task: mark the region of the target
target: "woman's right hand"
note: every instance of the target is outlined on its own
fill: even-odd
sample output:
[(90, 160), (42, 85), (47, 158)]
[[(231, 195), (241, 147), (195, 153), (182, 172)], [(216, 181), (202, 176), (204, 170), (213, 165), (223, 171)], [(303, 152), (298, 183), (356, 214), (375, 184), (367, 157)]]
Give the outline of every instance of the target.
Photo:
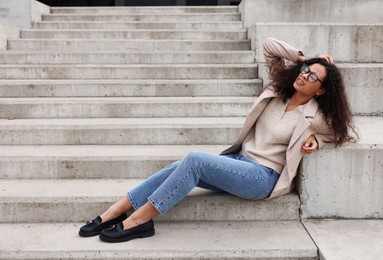
[(317, 57), (325, 59), (328, 63), (333, 64), (334, 64), (334, 61), (332, 56), (330, 55), (320, 55)]

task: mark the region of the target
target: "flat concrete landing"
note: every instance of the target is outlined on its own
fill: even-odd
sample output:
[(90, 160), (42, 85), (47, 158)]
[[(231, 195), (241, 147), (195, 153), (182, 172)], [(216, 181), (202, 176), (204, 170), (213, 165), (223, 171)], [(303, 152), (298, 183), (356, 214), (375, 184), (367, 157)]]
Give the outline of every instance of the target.
[(304, 221), (304, 225), (307, 229), (315, 243), (318, 247), (321, 260), (374, 260), (383, 259), (383, 220), (312, 220), (308, 221)]
[(159, 259), (180, 258), (195, 259), (199, 258), (210, 259), (236, 259), (240, 258), (257, 259), (317, 259), (317, 249), (302, 225), (299, 221), (283, 221), (279, 222), (269, 221), (258, 221), (253, 222), (199, 222), (167, 223), (161, 222), (155, 223), (156, 233), (154, 237), (133, 240), (125, 243), (110, 244), (100, 241), (98, 237), (84, 238), (77, 236), (78, 230), (82, 224), (58, 224), (54, 223), (38, 224), (0, 224), (0, 259), (29, 259), (33, 258), (46, 259), (76, 259), (80, 258), (93, 259), (141, 259), (152, 258)]

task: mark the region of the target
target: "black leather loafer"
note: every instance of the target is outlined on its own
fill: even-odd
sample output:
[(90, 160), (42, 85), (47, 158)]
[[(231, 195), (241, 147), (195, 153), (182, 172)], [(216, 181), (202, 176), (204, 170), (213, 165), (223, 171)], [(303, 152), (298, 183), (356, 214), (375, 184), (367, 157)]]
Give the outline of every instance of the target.
[(79, 231), (79, 235), (83, 237), (89, 237), (98, 235), (102, 232), (101, 231), (111, 226), (123, 221), (128, 217), (125, 213), (115, 218), (104, 223), (100, 223), (102, 222), (102, 220), (99, 216), (93, 220), (86, 223), (86, 225), (82, 226)]
[(152, 220), (149, 221), (136, 227), (135, 227), (127, 229), (128, 230), (123, 230), (123, 224), (121, 223), (116, 224), (115, 226), (108, 229), (104, 229), (99, 236), (102, 241), (113, 243), (122, 242), (128, 241), (137, 238), (141, 238), (153, 236), (155, 233), (154, 224)]

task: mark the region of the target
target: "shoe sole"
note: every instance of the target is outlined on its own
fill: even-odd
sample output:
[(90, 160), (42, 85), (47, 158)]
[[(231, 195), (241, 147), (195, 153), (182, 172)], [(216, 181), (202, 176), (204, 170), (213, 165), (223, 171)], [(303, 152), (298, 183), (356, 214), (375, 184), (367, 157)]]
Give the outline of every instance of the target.
[(79, 231), (79, 236), (84, 237), (89, 237), (96, 236), (101, 234), (101, 231), (95, 232), (91, 232), (87, 233)]
[(103, 241), (105, 242), (114, 243), (125, 242), (134, 239), (139, 238), (143, 238), (153, 236), (155, 235), (155, 229), (148, 231), (130, 236), (129, 237), (121, 238), (113, 238), (105, 237), (104, 235), (100, 234), (99, 238)]

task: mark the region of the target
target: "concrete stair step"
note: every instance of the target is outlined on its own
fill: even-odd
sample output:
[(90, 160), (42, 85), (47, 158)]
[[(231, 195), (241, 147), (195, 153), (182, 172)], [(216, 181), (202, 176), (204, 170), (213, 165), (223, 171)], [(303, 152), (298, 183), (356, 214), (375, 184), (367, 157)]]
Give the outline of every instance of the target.
[(217, 31), (189, 30), (177, 30), (171, 29), (163, 30), (142, 29), (128, 30), (73, 30), (43, 30), (34, 29), (30, 30), (20, 30), (20, 37), (26, 39), (131, 39), (163, 39), (186, 40), (242, 40), (246, 39), (247, 34), (246, 30), (226, 31)]
[(120, 97), (129, 96), (135, 96), (139, 97), (146, 96), (206, 96), (253, 96), (257, 95), (262, 87), (262, 81), (258, 79), (226, 79), (218, 80), (214, 79), (192, 80), (153, 80), (149, 79), (137, 80), (120, 80), (110, 79), (108, 80), (0, 80), (0, 96), (5, 97), (34, 97), (55, 96), (76, 97), (85, 96), (89, 97), (114, 96)]
[(128, 64), (124, 65), (120, 64), (84, 65), (76, 65), (0, 65), (0, 78), (7, 79), (150, 79), (240, 79), (246, 79), (257, 78), (257, 64)]
[(254, 102), (254, 97), (105, 97), (98, 97), (54, 98), (44, 97), (42, 98), (0, 98), (0, 118), (71, 118), (139, 118), (143, 117), (147, 118), (158, 117), (223, 117), (245, 116)]
[(239, 30), (243, 29), (243, 24), (239, 21), (222, 21), (208, 22), (210, 21), (202, 22), (197, 21), (193, 22), (127, 22), (107, 22), (109, 23), (95, 21), (91, 22), (72, 22), (68, 21), (64, 22), (45, 21), (41, 21), (34, 24), (33, 28), (38, 29), (116, 29), (126, 29), (124, 30), (133, 29), (172, 29), (176, 30), (183, 29), (208, 30)]
[(250, 40), (167, 40), (120, 40), (98, 39), (96, 40), (84, 39), (8, 39), (8, 50), (18, 50), (59, 51), (73, 51), (75, 50), (79, 52), (84, 51), (102, 51), (106, 50), (117, 51), (200, 51), (216, 51), (239, 50), (250, 50)]
[(0, 120), (0, 145), (30, 145), (39, 144), (43, 145), (54, 144), (62, 144), (81, 145), (90, 144), (94, 145), (101, 144), (112, 144), (125, 145), (123, 144), (170, 145), (174, 144), (181, 145), (185, 144), (187, 145), (194, 144), (201, 145), (230, 144), (236, 139), (245, 119), (241, 117), (206, 117), (202, 118), (122, 118), (118, 119), (114, 118), (105, 118), (87, 119), (83, 118), (65, 119), (30, 119)]
[(205, 64), (221, 64), (254, 63), (254, 51), (244, 51), (193, 51), (183, 52), (179, 51), (175, 52), (169, 51), (150, 51), (146, 52), (128, 51), (122, 51), (118, 52), (114, 51), (72, 52), (43, 51), (39, 52), (33, 51), (10, 51), (0, 52), (1, 64), (138, 64)]
[[(372, 44), (383, 42), (383, 23), (377, 24), (357, 24), (353, 23), (348, 24), (334, 23), (258, 23), (250, 29), (249, 34), (256, 34), (257, 39), (265, 39), (271, 35), (276, 35), (293, 46), (298, 46), (305, 51), (306, 56), (311, 57), (315, 56), (324, 52), (331, 54), (335, 57), (336, 62), (349, 62), (362, 63), (383, 62), (383, 44)], [(252, 49), (262, 49), (262, 41), (258, 41)], [(257, 60), (264, 61), (262, 52), (258, 52), (257, 56)], [(302, 45), (302, 38), (311, 39)], [(298, 33), (301, 37), (295, 37)]]
[[(124, 196), (127, 192), (143, 181), (140, 179), (124, 179), (114, 179), (92, 180), (88, 179), (66, 180), (0, 180), (0, 222), (11, 222), (15, 223), (22, 222), (36, 223), (45, 222), (76, 222), (90, 220), (104, 211), (112, 204)], [(233, 221), (256, 220), (299, 220), (299, 197), (294, 193), (271, 200), (255, 201), (242, 199), (229, 194), (212, 191), (199, 188), (195, 188), (189, 195), (166, 214), (157, 217), (158, 220), (176, 221), (183, 220), (192, 220), (201, 221), (210, 220), (219, 221), (226, 220)]]
[(101, 243), (98, 237), (90, 238), (82, 238), (76, 235), (82, 223), (10, 224), (0, 224), (2, 230), (0, 237), (3, 242), (0, 246), (1, 255), (3, 259), (24, 259), (28, 258), (43, 259), (63, 259), (69, 256), (73, 259), (149, 259), (153, 258), (160, 259), (203, 259), (289, 259), (293, 260), (304, 259), (318, 259), (317, 249), (302, 225), (299, 221), (251, 221), (246, 222), (205, 222), (173, 223), (155, 222), (156, 233), (154, 237), (141, 240), (133, 240), (129, 242), (115, 244)]
[(218, 154), (229, 146), (227, 145), (25, 145), (12, 146), (4, 145), (0, 147), (0, 179), (113, 179), (134, 178), (143, 179), (148, 177), (159, 170), (175, 161), (182, 159), (191, 151), (203, 151)]
[(241, 17), (239, 13), (198, 13), (176, 14), (169, 14), (165, 15), (160, 13), (159, 14), (147, 13), (138, 13), (134, 14), (113, 14), (109, 15), (99, 14), (88, 14), (84, 15), (78, 14), (52, 14), (42, 15), (42, 21), (60, 21), (64, 22), (69, 21), (98, 21), (113, 22), (117, 21), (144, 22), (188, 22), (205, 21), (209, 22), (216, 21), (241, 21)]
[(52, 14), (108, 14), (112, 15), (123, 14), (149, 13), (154, 14), (154, 13), (161, 14), (178, 14), (201, 13), (238, 13), (238, 6), (155, 6), (125, 7), (121, 6), (117, 7), (106, 7), (101, 7), (51, 7), (50, 10)]

